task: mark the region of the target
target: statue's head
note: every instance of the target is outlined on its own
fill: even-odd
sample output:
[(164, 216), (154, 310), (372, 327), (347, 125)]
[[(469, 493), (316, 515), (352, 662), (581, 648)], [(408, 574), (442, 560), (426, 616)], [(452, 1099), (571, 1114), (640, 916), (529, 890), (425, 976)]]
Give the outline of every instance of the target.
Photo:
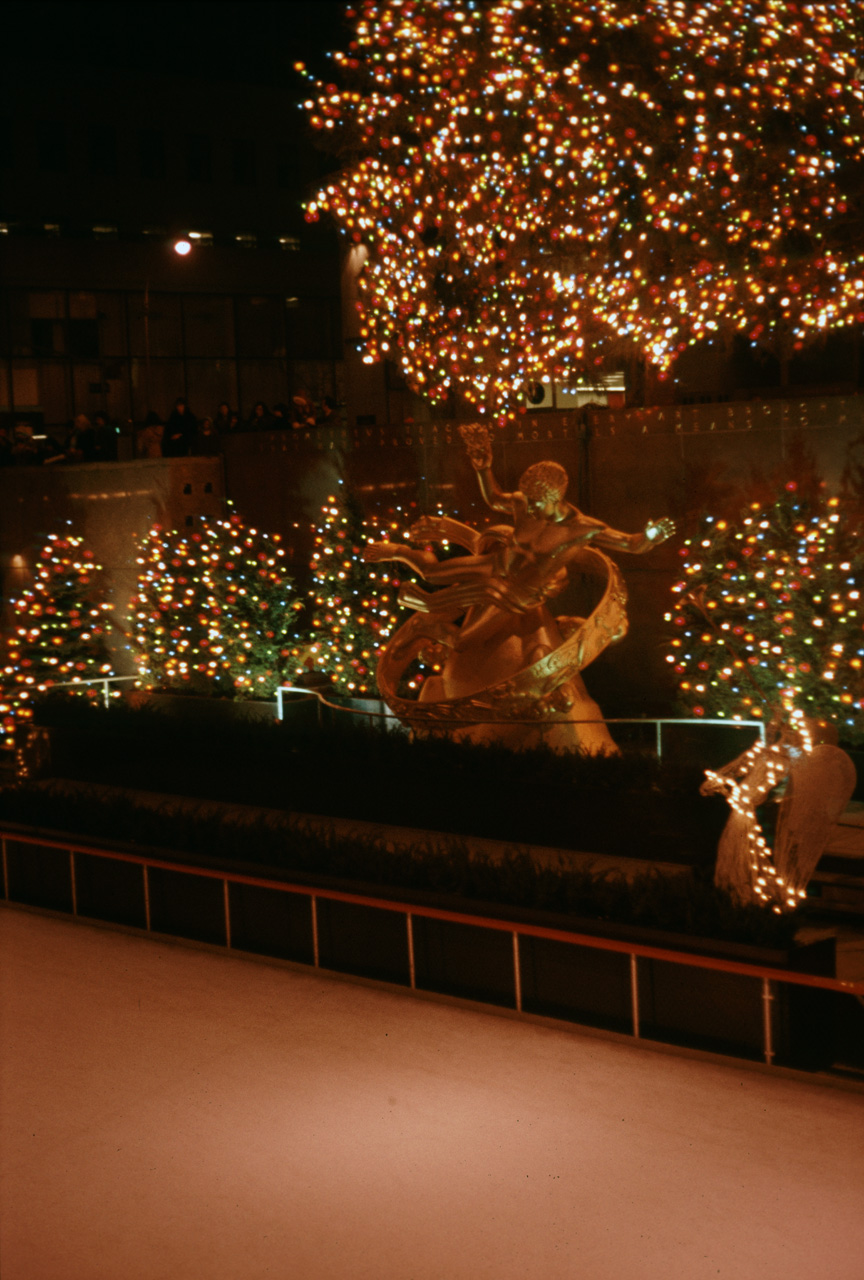
[(544, 461), (532, 465), (524, 472), (519, 482), (519, 488), (532, 506), (545, 507), (560, 501), (566, 492), (569, 480), (566, 470), (556, 462)]

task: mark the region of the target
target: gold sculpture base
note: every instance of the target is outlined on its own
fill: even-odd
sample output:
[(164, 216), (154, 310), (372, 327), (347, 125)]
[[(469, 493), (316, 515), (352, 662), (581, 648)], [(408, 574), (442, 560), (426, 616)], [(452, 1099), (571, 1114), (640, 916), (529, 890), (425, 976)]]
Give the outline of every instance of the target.
[[(544, 744), (557, 751), (608, 753), (618, 750), (605, 725), (600, 709), (589, 695), (579, 672), (604, 648), (627, 634), (626, 591), (619, 569), (600, 552), (585, 549), (580, 567), (598, 567), (608, 579), (602, 599), (587, 619), (554, 617), (545, 605), (516, 615), (499, 610), (498, 625), (483, 640), (461, 649), (438, 638), (452, 625), (449, 619), (417, 612), (400, 628), (382, 654), (378, 669), (378, 685), (391, 711), (415, 730), (440, 732), (461, 740), (502, 743), (518, 749)], [(440, 664), (441, 674), (427, 678), (416, 701), (399, 696), (397, 690), (410, 663), (421, 655)], [(477, 608), (467, 613), (462, 628), (465, 632), (476, 621)]]

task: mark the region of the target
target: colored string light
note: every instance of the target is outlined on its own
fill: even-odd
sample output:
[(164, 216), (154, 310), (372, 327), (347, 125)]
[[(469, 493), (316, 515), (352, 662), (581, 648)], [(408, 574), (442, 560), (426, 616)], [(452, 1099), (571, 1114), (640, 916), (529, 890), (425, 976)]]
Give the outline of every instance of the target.
[(864, 255), (861, 244), (864, 95), (857, 62), (864, 32), (864, 7), (850, 0), (822, 4), (773, 0), (571, 0), (567, 3), (475, 0), (368, 0), (349, 11), (354, 33), (347, 52), (335, 53), (339, 84), (308, 78), (307, 118), (343, 164), (306, 208), (310, 221), (327, 212), (368, 256), (358, 284), (365, 361), (395, 361), (413, 390), (439, 403), (455, 393), (490, 421), (511, 418), (537, 380), (551, 379), (571, 385), (635, 354), (644, 358), (665, 378), (679, 352), (722, 331), (738, 333), (786, 359), (819, 334), (864, 320)]
[(864, 735), (864, 616), (861, 609), (864, 550), (858, 525), (836, 498), (809, 502), (799, 497), (792, 481), (775, 504), (751, 504), (738, 523), (707, 518), (700, 537), (687, 540), (682, 548), (683, 575), (674, 587), (675, 607), (665, 616), (675, 629), (666, 658), (678, 678), (681, 700), (695, 714), (736, 720), (763, 719), (778, 711), (795, 709), (836, 724), (844, 740), (853, 741)]
[(0, 678), (0, 747), (12, 748), (15, 726), (32, 720), (37, 699), (51, 691), (82, 695), (94, 700), (102, 697), (102, 687), (82, 684), (80, 690), (66, 687), (114, 673), (105, 641), (106, 617), (111, 605), (104, 599), (101, 567), (78, 535), (49, 535), (38, 557), (32, 581), (12, 602), (13, 626), (5, 642)]
[(131, 602), (131, 625), (140, 680), (144, 687), (255, 698), (272, 698), (278, 686), (288, 680), (298, 611), (302, 608), (284, 564), (285, 554), (278, 535), (268, 535), (246, 527), (237, 515), (225, 520), (198, 519), (193, 531), (179, 533), (155, 526), (143, 541), (137, 559), (139, 572), (136, 595)]
[[(401, 580), (383, 565), (366, 563), (361, 554), (367, 540), (406, 538), (404, 514), (398, 509), (387, 514), (364, 517), (352, 493), (339, 497), (330, 495), (321, 510), (322, 519), (314, 532), (314, 545), (310, 565), (312, 581), (307, 601), (308, 621), (304, 643), (295, 649), (297, 677), (311, 673), (327, 677), (334, 693), (352, 697), (378, 697), (375, 675), (378, 655), (405, 615), (396, 603)], [(423, 664), (417, 664), (405, 679), (415, 695), (427, 673)]]

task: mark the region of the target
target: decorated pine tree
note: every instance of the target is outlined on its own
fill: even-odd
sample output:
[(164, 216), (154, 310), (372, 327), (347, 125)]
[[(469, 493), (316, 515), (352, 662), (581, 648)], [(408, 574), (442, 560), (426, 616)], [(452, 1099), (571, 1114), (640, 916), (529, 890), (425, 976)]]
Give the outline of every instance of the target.
[(834, 498), (800, 496), (796, 482), (791, 482), (774, 502), (751, 504), (736, 522), (706, 517), (700, 536), (687, 540), (682, 550), (684, 575), (674, 588), (675, 608), (667, 617), (675, 630), (667, 660), (675, 669), (682, 701), (695, 715), (740, 720), (767, 718), (794, 709), (835, 723), (843, 739), (852, 741), (864, 735), (864, 542), (853, 511)]
[(367, 361), (394, 360), (414, 390), (439, 402), (454, 394), (493, 420), (510, 416), (540, 379), (570, 380), (633, 352), (664, 375), (679, 352), (719, 331), (739, 334), (785, 358), (828, 330), (864, 320), (864, 256), (861, 251), (864, 149), (864, 86), (859, 72), (864, 6), (851, 0), (793, 4), (786, 0), (567, 0), (488, 0), (360, 0), (348, 12), (354, 30), (347, 51), (337, 53), (331, 82), (308, 77), (307, 117), (340, 165), (306, 209), (309, 220), (330, 215), (364, 258), (359, 301)]
[(401, 528), (399, 522), (365, 519), (354, 495), (349, 490), (339, 498), (332, 494), (322, 508), (322, 519), (316, 530), (311, 563), (312, 583), (308, 594), (306, 642), (297, 652), (296, 675), (314, 673), (327, 676), (335, 692), (349, 697), (377, 696), (375, 673), (378, 652), (392, 634), (398, 622), (397, 594), (400, 582), (385, 565), (366, 564), (361, 556), (365, 542), (386, 527)]
[(138, 557), (139, 573), (137, 593), (132, 602), (132, 629), (140, 676), (145, 687), (182, 690), (242, 697), (270, 697), (291, 672), (295, 627), (300, 604), (287, 571), (278, 538), (244, 526), (238, 515), (223, 521), (200, 517), (192, 529), (180, 532), (154, 527), (143, 541)]
[(98, 698), (103, 694), (99, 685), (82, 683), (112, 674), (112, 662), (105, 643), (106, 615), (111, 606), (104, 598), (102, 569), (78, 535), (49, 535), (38, 557), (32, 583), (12, 602), (13, 624), (5, 643), (0, 677), (3, 731), (7, 746), (15, 725), (32, 717), (35, 699), (48, 692), (63, 692)]

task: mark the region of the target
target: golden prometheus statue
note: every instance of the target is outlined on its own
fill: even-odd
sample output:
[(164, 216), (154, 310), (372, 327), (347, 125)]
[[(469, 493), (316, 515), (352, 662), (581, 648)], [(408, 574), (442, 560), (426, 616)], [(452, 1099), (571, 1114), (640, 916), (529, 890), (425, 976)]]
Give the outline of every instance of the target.
[[(585, 515), (564, 499), (569, 477), (561, 465), (545, 460), (526, 469), (515, 492), (502, 492), (492, 473), (492, 444), (486, 426), (459, 427), (484, 499), (492, 510), (506, 514), (511, 522), (479, 530), (447, 517), (423, 517), (410, 528), (408, 537), (417, 547), (387, 542), (368, 543), (363, 554), (368, 561), (396, 560), (408, 566), (436, 590), (428, 591), (414, 582), (403, 585), (398, 601), (415, 612), (395, 633), (380, 656), (377, 677), (382, 698), (400, 719), (416, 728), (445, 729), (479, 740), (497, 740), (519, 747), (542, 740), (555, 748), (607, 753), (616, 750), (596, 703), (589, 697), (580, 674), (607, 646), (627, 634), (626, 591), (620, 571), (600, 548), (644, 554), (675, 532), (671, 520), (650, 521), (643, 533), (625, 534)], [(547, 603), (565, 589), (570, 569), (601, 571), (606, 583), (600, 603), (587, 617), (554, 617)], [(424, 680), (418, 699), (401, 696), (398, 688), (409, 665), (420, 655), (437, 660), (441, 673)], [(428, 544), (447, 542), (463, 547), (469, 554), (441, 561)]]

